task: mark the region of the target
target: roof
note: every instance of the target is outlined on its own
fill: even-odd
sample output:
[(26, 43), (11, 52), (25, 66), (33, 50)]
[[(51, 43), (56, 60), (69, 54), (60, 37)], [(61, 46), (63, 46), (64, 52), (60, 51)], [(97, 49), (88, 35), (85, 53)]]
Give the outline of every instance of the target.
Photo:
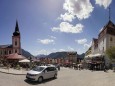
[(16, 53), (8, 55), (7, 59), (11, 59), (20, 60), (27, 58), (23, 56)]
[(13, 36), (19, 36), (20, 34), (19, 27), (18, 26), (18, 22), (16, 20), (15, 32), (14, 31)]
[(103, 28), (101, 32), (100, 32), (98, 36), (99, 36), (99, 38), (106, 34), (108, 34), (115, 35), (115, 25), (110, 19), (109, 21)]
[(0, 48), (12, 48), (12, 44), (8, 44), (6, 45), (0, 45)]
[(95, 48), (99, 47), (98, 46), (98, 39), (94, 38), (93, 37), (94, 47)]
[(98, 39), (94, 38), (93, 39), (94, 43), (97, 43), (98, 41)]

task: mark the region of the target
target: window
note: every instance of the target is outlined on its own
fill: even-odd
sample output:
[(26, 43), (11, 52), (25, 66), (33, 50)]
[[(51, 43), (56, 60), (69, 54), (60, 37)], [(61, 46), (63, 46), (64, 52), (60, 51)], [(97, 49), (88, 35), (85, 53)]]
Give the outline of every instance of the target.
[(0, 55), (2, 55), (2, 51), (0, 51)]
[(104, 46), (103, 48), (103, 53), (104, 51)]
[(17, 50), (15, 50), (15, 53), (17, 53)]
[(48, 71), (46, 72), (54, 71), (57, 69), (54, 67), (49, 67), (45, 69)]
[(7, 53), (5, 50), (4, 52), (5, 56)]
[(110, 37), (110, 41), (113, 41), (112, 37)]
[(15, 41), (15, 46), (17, 46), (17, 41)]
[(10, 49), (9, 54), (11, 54), (11, 50)]

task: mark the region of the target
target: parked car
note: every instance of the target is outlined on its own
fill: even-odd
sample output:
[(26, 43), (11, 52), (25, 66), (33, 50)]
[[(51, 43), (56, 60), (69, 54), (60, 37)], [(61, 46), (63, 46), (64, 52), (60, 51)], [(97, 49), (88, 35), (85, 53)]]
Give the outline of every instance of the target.
[(57, 70), (55, 66), (38, 66), (32, 69), (33, 70), (28, 71), (26, 77), (28, 80), (41, 82), (45, 79), (53, 78), (57, 78), (58, 71)]

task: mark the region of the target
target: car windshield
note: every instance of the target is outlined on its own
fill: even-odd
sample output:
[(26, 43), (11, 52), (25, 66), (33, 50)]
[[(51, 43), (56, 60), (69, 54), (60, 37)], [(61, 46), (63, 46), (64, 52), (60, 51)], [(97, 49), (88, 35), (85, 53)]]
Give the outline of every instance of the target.
[(31, 70), (37, 71), (41, 71), (45, 68), (43, 67), (35, 67)]

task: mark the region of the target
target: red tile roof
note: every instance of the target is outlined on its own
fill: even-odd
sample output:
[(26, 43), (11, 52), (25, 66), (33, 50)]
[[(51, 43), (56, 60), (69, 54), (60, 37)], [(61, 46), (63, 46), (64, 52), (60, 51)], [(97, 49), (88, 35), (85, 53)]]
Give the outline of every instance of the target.
[(11, 54), (6, 58), (8, 59), (10, 59), (19, 60), (27, 58), (23, 56), (16, 53), (15, 54)]

